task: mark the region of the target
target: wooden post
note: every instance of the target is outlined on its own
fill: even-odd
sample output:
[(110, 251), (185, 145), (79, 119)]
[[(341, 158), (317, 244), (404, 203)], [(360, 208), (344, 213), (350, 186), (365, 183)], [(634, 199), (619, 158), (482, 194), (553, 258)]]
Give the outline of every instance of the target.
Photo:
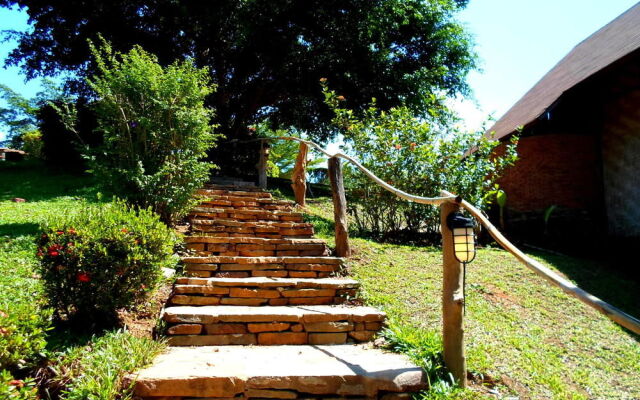
[(447, 367), (460, 387), (465, 388), (467, 383), (466, 376), (466, 364), (464, 344), (464, 334), (463, 313), (464, 309), (463, 282), (463, 266), (455, 257), (452, 233), (447, 224), (448, 215), (458, 210), (460, 205), (452, 202), (445, 202), (440, 205), (441, 213), (441, 224), (443, 260), (443, 291), (442, 295), (443, 311), (443, 330), (444, 360)]
[(303, 207), (305, 206), (306, 186), (306, 170), (308, 150), (308, 146), (306, 143), (300, 142), (299, 150), (292, 176), (292, 186), (294, 193), (296, 203)]
[(265, 141), (261, 139), (260, 152), (260, 156), (258, 164), (256, 166), (258, 170), (258, 186), (263, 189), (267, 189), (267, 163), (269, 151), (269, 147), (265, 145)]
[(351, 254), (348, 237), (347, 207), (340, 161), (338, 157), (331, 157), (328, 161), (328, 171), (331, 185), (334, 208), (335, 231), (336, 253), (337, 257), (347, 257)]

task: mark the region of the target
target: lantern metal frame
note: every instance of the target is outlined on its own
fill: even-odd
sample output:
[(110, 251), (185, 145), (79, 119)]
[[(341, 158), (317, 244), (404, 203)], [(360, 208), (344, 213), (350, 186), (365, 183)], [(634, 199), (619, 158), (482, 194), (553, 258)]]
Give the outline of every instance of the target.
[[(474, 229), (475, 225), (473, 219), (465, 217), (462, 213), (456, 211), (448, 215), (447, 220), (447, 225), (452, 234), (454, 255), (457, 261), (465, 265), (472, 262), (475, 258), (477, 253), (477, 238)], [(460, 261), (456, 252), (456, 246), (462, 243), (456, 243), (455, 238), (458, 237), (467, 237), (469, 228), (473, 237), (473, 247), (472, 252), (473, 256), (467, 261)], [(464, 235), (455, 235), (455, 229), (464, 228), (466, 232)], [(469, 248), (470, 242), (465, 241), (466, 248), (465, 253), (470, 254)]]

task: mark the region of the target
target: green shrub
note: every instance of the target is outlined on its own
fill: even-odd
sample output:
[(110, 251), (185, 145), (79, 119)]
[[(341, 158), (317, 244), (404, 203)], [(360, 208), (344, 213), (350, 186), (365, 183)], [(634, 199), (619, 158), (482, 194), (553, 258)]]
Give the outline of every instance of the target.
[[(101, 183), (117, 195), (142, 208), (150, 207), (159, 214), (164, 222), (171, 223), (186, 213), (194, 203), (192, 195), (207, 180), (212, 164), (200, 161), (214, 144), (217, 136), (212, 133), (210, 122), (213, 112), (205, 106), (205, 98), (216, 88), (211, 84), (207, 68), (197, 69), (191, 60), (176, 62), (166, 67), (162, 67), (155, 56), (136, 46), (126, 54), (113, 51), (106, 41), (99, 50), (91, 46), (99, 73), (88, 81), (97, 99), (93, 105), (97, 118), (97, 132), (102, 134), (103, 144), (96, 149), (88, 152), (91, 169)], [(76, 120), (72, 105), (57, 107), (64, 110), (66, 125), (75, 131)]]
[[(443, 123), (448, 110), (433, 110), (432, 120), (417, 118), (408, 107), (393, 108), (388, 111), (380, 111), (373, 102), (360, 119), (353, 112), (340, 106), (342, 99), (323, 84), (326, 101), (335, 113), (334, 124), (343, 132), (346, 151), (357, 158), (364, 166), (390, 185), (409, 193), (427, 197), (438, 197), (443, 189), (461, 196), (478, 207), (484, 207), (488, 201), (487, 192), (494, 189), (501, 172), (516, 161), (515, 141), (507, 145), (503, 153), (496, 153), (496, 147), (501, 143), (491, 140), (481, 132), (462, 132), (452, 128), (453, 122)], [(345, 185), (350, 196), (350, 211), (360, 232), (389, 237), (396, 236), (399, 231), (408, 231), (413, 238), (419, 233), (425, 239), (435, 244), (439, 241), (439, 208), (411, 202), (401, 199), (384, 189), (358, 170), (345, 163)]]
[(60, 313), (69, 316), (80, 316), (93, 320), (111, 315), (119, 308), (129, 306), (140, 300), (158, 285), (162, 277), (162, 267), (174, 266), (173, 247), (176, 240), (175, 236), (150, 209), (135, 209), (115, 199), (112, 203), (104, 205), (87, 205), (80, 212), (56, 218), (43, 227), (37, 240), (40, 265), (39, 271), (52, 306)]

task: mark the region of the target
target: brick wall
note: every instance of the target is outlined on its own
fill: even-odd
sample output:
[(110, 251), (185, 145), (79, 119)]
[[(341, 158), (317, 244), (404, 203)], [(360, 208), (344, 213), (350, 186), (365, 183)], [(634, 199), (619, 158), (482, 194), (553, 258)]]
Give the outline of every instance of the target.
[(628, 237), (640, 237), (640, 208), (638, 204), (640, 200), (640, 90), (634, 90), (623, 94), (609, 102), (606, 108), (606, 115), (602, 140), (603, 175), (605, 208), (607, 216), (608, 233), (613, 236)]
[(509, 209), (520, 212), (541, 211), (552, 205), (573, 209), (593, 210), (601, 196), (598, 161), (599, 157), (595, 137), (591, 136), (567, 134), (547, 134), (521, 138), (518, 147), (519, 160), (514, 166), (506, 170), (499, 182), (507, 194), (507, 205)]

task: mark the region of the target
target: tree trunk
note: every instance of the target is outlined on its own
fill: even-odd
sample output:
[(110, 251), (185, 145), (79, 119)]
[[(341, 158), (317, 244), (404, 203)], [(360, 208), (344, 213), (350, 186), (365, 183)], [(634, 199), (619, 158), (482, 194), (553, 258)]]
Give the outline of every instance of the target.
[(306, 201), (306, 170), (307, 162), (308, 146), (306, 143), (300, 142), (299, 150), (292, 176), (292, 186), (294, 193), (296, 203), (304, 208)]

